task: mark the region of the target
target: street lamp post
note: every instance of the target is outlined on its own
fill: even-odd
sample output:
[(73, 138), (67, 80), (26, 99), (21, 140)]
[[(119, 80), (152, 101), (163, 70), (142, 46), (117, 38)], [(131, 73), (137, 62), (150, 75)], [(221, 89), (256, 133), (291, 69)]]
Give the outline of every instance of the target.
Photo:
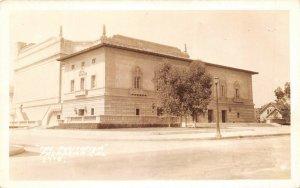
[(214, 78), (216, 89), (216, 98), (217, 114), (216, 113), (217, 121), (217, 125), (216, 129), (217, 127), (217, 132), (216, 136), (217, 138), (221, 138), (222, 137), (220, 132), (219, 121), (219, 111), (218, 96), (218, 88), (219, 78), (217, 77)]

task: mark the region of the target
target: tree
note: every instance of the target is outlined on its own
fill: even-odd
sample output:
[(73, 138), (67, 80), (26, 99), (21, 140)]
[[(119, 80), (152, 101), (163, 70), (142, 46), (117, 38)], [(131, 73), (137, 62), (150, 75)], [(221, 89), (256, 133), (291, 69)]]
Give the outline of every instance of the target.
[[(176, 67), (172, 66), (168, 63), (164, 63), (159, 66), (155, 71), (155, 76), (154, 80), (156, 84), (157, 88), (157, 97), (159, 100), (160, 105), (162, 108), (164, 113), (168, 115), (169, 117), (174, 116), (182, 116), (182, 115), (184, 111), (183, 104), (182, 102), (183, 98), (182, 94), (185, 93), (185, 89), (186, 89), (184, 80), (183, 79), (184, 70), (179, 69)], [(170, 125), (170, 120), (169, 122), (169, 127)]]
[(274, 92), (277, 99), (276, 100), (277, 106), (278, 106), (283, 118), (288, 123), (290, 123), (290, 82), (286, 82), (283, 90), (280, 86)]
[[(196, 62), (192, 62), (189, 67), (188, 76), (186, 84), (189, 89), (187, 94), (187, 98), (185, 99), (187, 102), (189, 111), (190, 111), (192, 116), (195, 117), (200, 113), (204, 113), (204, 110), (206, 110), (211, 98), (212, 89), (211, 91), (212, 83), (212, 77), (206, 72), (204, 67), (202, 67), (200, 63)], [(196, 126), (196, 118), (192, 118), (194, 119), (194, 123)]]
[(192, 62), (188, 68), (182, 68), (180, 69), (167, 63), (162, 64), (156, 69), (154, 81), (157, 83), (157, 96), (164, 111), (164, 112), (170, 116), (179, 116), (182, 123), (182, 117), (184, 117), (187, 122), (187, 117), (190, 115), (195, 115), (205, 110), (210, 101), (212, 81), (211, 76), (206, 73), (204, 68), (197, 62)]

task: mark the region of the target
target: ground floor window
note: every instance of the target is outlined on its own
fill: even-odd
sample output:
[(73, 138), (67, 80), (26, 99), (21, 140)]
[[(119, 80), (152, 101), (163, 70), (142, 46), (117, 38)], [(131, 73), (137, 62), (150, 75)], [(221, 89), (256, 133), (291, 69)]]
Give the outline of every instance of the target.
[(221, 112), (222, 116), (222, 121), (224, 124), (227, 120), (227, 111), (226, 110), (222, 110)]
[(136, 115), (140, 115), (140, 109), (136, 109)]
[(60, 115), (57, 115), (57, 119), (60, 119)]
[(213, 120), (213, 110), (208, 110), (208, 121), (210, 124)]
[(85, 115), (84, 114), (84, 109), (79, 109), (78, 111), (78, 115), (81, 116)]
[(237, 116), (237, 118), (240, 118), (240, 113), (238, 111)]
[(163, 114), (163, 109), (159, 107), (157, 109), (157, 116), (162, 116)]

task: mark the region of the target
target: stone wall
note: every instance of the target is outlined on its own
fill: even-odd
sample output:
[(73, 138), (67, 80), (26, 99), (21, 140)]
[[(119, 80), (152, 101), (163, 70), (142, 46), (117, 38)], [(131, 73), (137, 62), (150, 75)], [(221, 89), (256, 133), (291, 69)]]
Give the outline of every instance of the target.
[[(155, 85), (153, 81), (155, 68), (162, 62), (169, 62), (174, 65), (184, 67), (188, 66), (189, 62), (165, 58), (117, 49), (111, 48), (106, 48), (106, 73), (105, 106), (105, 115), (136, 115), (136, 109), (139, 109), (140, 115), (155, 115), (156, 113), (157, 100), (154, 94)], [(254, 108), (252, 94), (252, 76), (250, 72), (236, 70), (204, 64), (207, 71), (209, 73), (214, 77), (219, 77), (221, 84), (225, 85), (225, 95), (221, 97), (220, 90), (220, 83), (219, 86), (219, 102), (220, 106), (219, 111), (220, 123), (222, 120), (222, 110), (226, 111), (226, 122), (254, 122)], [(133, 87), (133, 79), (135, 67), (139, 67), (142, 77), (142, 85), (141, 83), (142, 96), (134, 96), (129, 92)], [(213, 122), (216, 122), (215, 86), (213, 86), (212, 100), (208, 107), (209, 110), (213, 110)], [(208, 122), (208, 115), (207, 112), (204, 114), (198, 114), (198, 122)], [(238, 99), (235, 95), (235, 89), (237, 86), (239, 90), (239, 94)], [(187, 117), (189, 122), (193, 120), (191, 117)]]
[(103, 96), (99, 96), (101, 97), (82, 98), (74, 100), (64, 101), (62, 109), (62, 119), (67, 119), (67, 117), (75, 117), (79, 116), (79, 109), (84, 109), (84, 115), (87, 116), (91, 116), (91, 110), (93, 107), (94, 111), (94, 116), (104, 115), (104, 107), (105, 105)]
[[(87, 92), (85, 97), (89, 97), (102, 96), (104, 95), (105, 79), (105, 57), (103, 49), (98, 49), (89, 52), (88, 54), (81, 54), (72, 58), (65, 60), (62, 65), (63, 69), (62, 70), (62, 99), (63, 101), (76, 99), (76, 91), (81, 91), (80, 84), (80, 79), (84, 77), (84, 89)], [(95, 85), (93, 89), (91, 86), (91, 76), (95, 76)], [(74, 80), (74, 91), (71, 91), (71, 80)], [(81, 64), (84, 63), (84, 66)]]

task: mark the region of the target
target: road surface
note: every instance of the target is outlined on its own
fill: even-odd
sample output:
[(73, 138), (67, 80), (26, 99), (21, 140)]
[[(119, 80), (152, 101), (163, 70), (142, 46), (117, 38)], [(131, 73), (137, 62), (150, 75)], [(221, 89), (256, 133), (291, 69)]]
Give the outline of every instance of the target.
[[(102, 141), (91, 139), (58, 138), (54, 137), (45, 139), (37, 136), (22, 137), (19, 134), (18, 139), (14, 138), (11, 142), (21, 141), (27, 151), (24, 153), (16, 156), (10, 157), (10, 179), (13, 180), (168, 180), (172, 179), (183, 180), (231, 179), (286, 179), (290, 178), (290, 136), (280, 136), (236, 139), (216, 140), (164, 141)], [(59, 151), (66, 154), (69, 151), (73, 151), (70, 156), (57, 155)]]

